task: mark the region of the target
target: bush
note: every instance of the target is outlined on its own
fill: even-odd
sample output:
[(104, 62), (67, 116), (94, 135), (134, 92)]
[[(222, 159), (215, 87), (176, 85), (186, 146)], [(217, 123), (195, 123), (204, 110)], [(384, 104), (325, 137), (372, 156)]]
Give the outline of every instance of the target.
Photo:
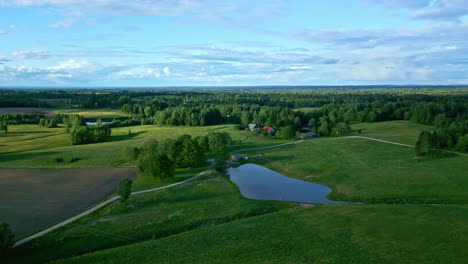
[(14, 236), (7, 223), (1, 222), (0, 223), (0, 255), (6, 255), (13, 245), (14, 243)]
[(127, 159), (128, 161), (132, 161), (137, 159), (139, 154), (139, 149), (135, 147), (125, 147), (123, 150), (123, 154), (126, 160)]
[(64, 158), (60, 157), (56, 157), (58, 158), (55, 158), (55, 162), (60, 163), (64, 161)]
[(132, 186), (133, 182), (132, 180), (128, 178), (125, 178), (121, 180), (120, 179), (118, 193), (121, 197), (121, 202), (124, 203), (127, 201), (131, 194), (132, 190)]
[(237, 130), (245, 130), (246, 129), (245, 125), (241, 124), (238, 124), (233, 127)]
[(74, 157), (70, 159), (70, 163), (71, 163), (81, 160), (81, 158), (78, 158)]

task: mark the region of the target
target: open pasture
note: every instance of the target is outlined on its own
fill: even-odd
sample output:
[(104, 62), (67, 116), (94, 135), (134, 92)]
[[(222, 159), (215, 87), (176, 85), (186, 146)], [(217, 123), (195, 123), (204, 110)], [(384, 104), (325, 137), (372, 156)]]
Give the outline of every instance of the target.
[(285, 175), (307, 181), (323, 184), (333, 189), (328, 198), (334, 200), (355, 201), (385, 203), (468, 203), (468, 179), (467, 175), (468, 167), (468, 158), (463, 156), (449, 155), (443, 158), (425, 158), (415, 157), (415, 149), (357, 138), (318, 138), (297, 144), (271, 149), (251, 151), (242, 153), (250, 157), (249, 162), (260, 164), (277, 171)]
[(68, 218), (116, 192), (119, 180), (123, 178), (135, 178), (137, 173), (136, 169), (130, 168), (96, 168), (92, 169), (63, 169), (59, 170), (45, 169), (0, 169), (0, 217), (0, 221), (11, 223), (11, 227), (17, 238), (21, 237), (40, 228)]

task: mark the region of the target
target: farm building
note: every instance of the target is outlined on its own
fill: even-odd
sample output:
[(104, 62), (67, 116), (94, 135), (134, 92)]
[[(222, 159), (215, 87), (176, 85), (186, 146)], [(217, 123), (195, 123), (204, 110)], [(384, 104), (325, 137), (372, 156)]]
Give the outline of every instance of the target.
[(239, 154), (233, 154), (232, 156), (231, 154), (230, 161), (234, 162), (238, 162), (242, 160), (242, 156)]
[(258, 124), (252, 124), (252, 123), (248, 125), (249, 129), (252, 131), (261, 129), (261, 126), (256, 125)]
[(303, 139), (314, 138), (318, 136), (319, 135), (315, 132), (311, 131), (310, 132), (302, 133), (300, 135), (301, 139)]
[(262, 129), (265, 130), (266, 130), (270, 133), (274, 133), (276, 130), (272, 127), (267, 126), (263, 126)]

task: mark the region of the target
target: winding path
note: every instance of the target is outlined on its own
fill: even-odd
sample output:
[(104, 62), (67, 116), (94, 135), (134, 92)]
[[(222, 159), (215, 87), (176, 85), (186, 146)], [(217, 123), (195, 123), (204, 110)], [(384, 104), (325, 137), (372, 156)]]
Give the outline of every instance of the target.
[[(96, 211), (101, 208), (121, 198), (119, 196), (115, 196), (105, 201), (100, 203), (89, 209), (83, 212), (64, 221), (43, 230), (30, 236), (20, 240), (15, 243), (12, 247), (16, 247), (34, 239), (42, 236), (57, 229), (77, 220)], [(164, 186), (140, 191), (132, 192), (131, 195), (134, 195), (151, 192), (165, 189), (180, 185), (189, 182), (194, 181), (204, 175), (208, 174), (213, 168), (215, 164), (215, 160), (210, 160), (211, 162), (210, 166), (204, 171), (190, 178), (183, 181)]]

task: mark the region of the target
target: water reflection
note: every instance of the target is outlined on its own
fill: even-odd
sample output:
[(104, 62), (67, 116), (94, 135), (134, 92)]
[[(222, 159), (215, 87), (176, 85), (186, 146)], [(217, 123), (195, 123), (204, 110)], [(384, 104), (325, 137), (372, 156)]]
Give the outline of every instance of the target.
[(323, 185), (302, 181), (285, 176), (279, 173), (256, 164), (246, 164), (236, 168), (229, 168), (228, 171), (231, 181), (237, 184), (240, 189), (243, 196), (247, 198), (261, 200), (272, 200), (289, 201), (321, 204), (344, 203), (351, 203), (349, 202), (335, 201), (329, 200), (325, 197), (331, 192), (331, 189)]

